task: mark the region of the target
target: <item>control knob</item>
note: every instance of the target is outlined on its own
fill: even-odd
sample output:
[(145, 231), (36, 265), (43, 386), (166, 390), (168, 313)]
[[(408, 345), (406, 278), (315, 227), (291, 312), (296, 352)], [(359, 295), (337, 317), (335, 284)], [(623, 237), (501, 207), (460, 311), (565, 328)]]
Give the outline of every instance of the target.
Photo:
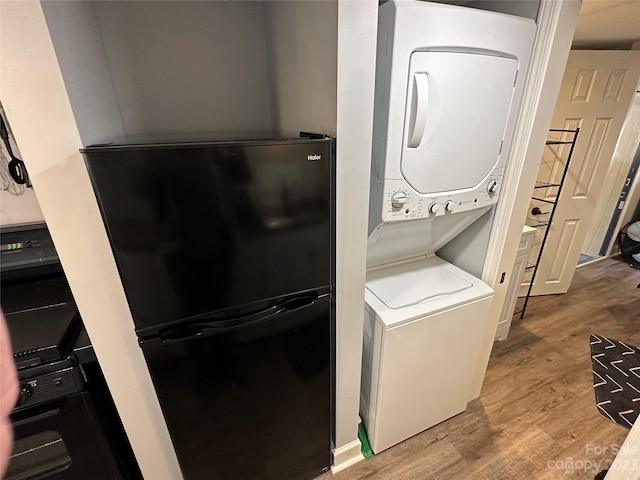
[(489, 181), (487, 185), (487, 191), (489, 194), (493, 194), (497, 191), (498, 185), (498, 184), (497, 180), (493, 179)]
[(440, 205), (437, 203), (434, 202), (430, 204), (428, 208), (429, 213), (434, 214), (436, 214), (440, 209)]
[(398, 209), (403, 207), (407, 201), (407, 196), (405, 192), (401, 191), (396, 191), (398, 192), (394, 192), (391, 196), (391, 201), (392, 207)]
[(16, 406), (20, 406), (22, 405), (31, 397), (33, 392), (32, 387), (28, 384), (23, 384), (20, 388), (18, 399), (16, 405)]
[(445, 210), (450, 213), (451, 213), (455, 210), (456, 206), (456, 202), (450, 200), (446, 202), (445, 206)]

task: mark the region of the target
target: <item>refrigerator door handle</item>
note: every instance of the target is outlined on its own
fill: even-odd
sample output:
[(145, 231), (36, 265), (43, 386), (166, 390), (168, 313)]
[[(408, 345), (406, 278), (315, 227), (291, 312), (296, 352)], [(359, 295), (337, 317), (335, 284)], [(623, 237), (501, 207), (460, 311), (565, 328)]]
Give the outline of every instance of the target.
[(310, 305), (314, 302), (319, 298), (318, 294), (314, 292), (287, 298), (277, 304), (283, 310), (289, 311), (304, 307)]
[(160, 332), (159, 336), (163, 343), (177, 341), (185, 341), (199, 336), (225, 332), (266, 320), (277, 314), (283, 310), (274, 305), (258, 313), (232, 319), (233, 320), (209, 321), (200, 321), (175, 327), (171, 327), (165, 330)]
[[(159, 333), (159, 339), (164, 343), (189, 340), (200, 336), (221, 333), (255, 324), (269, 319), (279, 314), (288, 312), (312, 305), (319, 297), (317, 293), (306, 293), (301, 295), (287, 298), (272, 305), (258, 312), (254, 312), (250, 314), (226, 320), (222, 320), (212, 321), (202, 320), (185, 325), (169, 328)], [(146, 341), (141, 339), (141, 343)]]

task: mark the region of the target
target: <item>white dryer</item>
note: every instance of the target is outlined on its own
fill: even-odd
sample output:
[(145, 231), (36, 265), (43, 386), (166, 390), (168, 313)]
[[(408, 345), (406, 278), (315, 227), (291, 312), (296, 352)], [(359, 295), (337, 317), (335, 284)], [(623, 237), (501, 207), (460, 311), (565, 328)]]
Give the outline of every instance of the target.
[(365, 301), (365, 323), (361, 399), (361, 414), (375, 454), (465, 410), (482, 348), (493, 292), (490, 287), (477, 278), (438, 257), (436, 252), (494, 206), (498, 199), (536, 27), (530, 20), (469, 8), (411, 0), (392, 0), (379, 7), (379, 16), (371, 194)]
[(475, 210), (497, 202), (524, 84), (536, 26), (532, 20), (470, 8), (413, 0), (392, 0), (382, 5), (379, 10), (374, 117), (370, 230), (383, 223), (439, 217), (456, 212)]

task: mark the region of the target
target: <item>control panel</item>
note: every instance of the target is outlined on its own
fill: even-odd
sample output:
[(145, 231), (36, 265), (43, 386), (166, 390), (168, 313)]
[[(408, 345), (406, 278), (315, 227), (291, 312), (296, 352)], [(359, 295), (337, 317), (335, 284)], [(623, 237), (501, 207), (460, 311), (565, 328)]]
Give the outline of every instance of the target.
[(66, 368), (49, 373), (22, 380), (20, 382), (19, 396), (14, 410), (17, 411), (64, 397), (83, 390), (84, 382), (83, 377), (79, 367), (75, 366), (71, 366)]
[(45, 225), (38, 225), (15, 227), (7, 227), (0, 229), (0, 264), (2, 272), (41, 265), (58, 263), (59, 261), (53, 242)]
[(477, 209), (492, 205), (497, 202), (503, 176), (504, 168), (500, 168), (493, 171), (477, 188), (459, 192), (424, 195), (416, 192), (403, 180), (388, 180), (384, 183), (382, 217), (383, 222), (392, 222), (413, 219), (434, 218)]

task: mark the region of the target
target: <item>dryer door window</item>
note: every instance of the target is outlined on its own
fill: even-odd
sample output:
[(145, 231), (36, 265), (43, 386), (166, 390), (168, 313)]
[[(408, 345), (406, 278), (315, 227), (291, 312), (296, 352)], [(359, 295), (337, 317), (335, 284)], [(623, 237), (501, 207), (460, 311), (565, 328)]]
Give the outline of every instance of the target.
[(407, 90), (401, 166), (403, 176), (414, 189), (423, 194), (453, 192), (474, 188), (484, 181), (498, 163), (512, 100), (518, 64), (516, 59), (476, 53), (444, 52), (429, 51), (425, 52), (414, 52), (411, 56)]

